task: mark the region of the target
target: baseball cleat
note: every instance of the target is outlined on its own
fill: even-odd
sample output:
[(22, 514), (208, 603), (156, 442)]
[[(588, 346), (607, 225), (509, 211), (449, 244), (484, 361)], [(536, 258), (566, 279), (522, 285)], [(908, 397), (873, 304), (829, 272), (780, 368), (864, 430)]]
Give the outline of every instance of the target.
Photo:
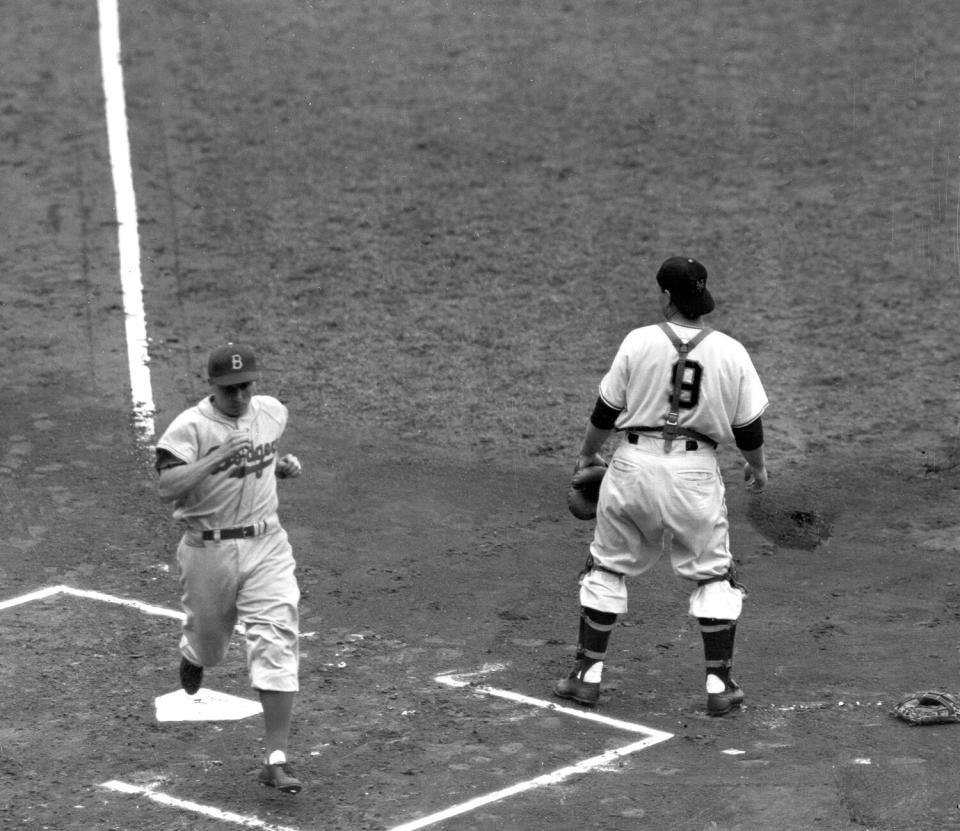
[(179, 671), (181, 686), (188, 695), (193, 695), (198, 692), (202, 684), (203, 674), (203, 667), (195, 665), (185, 658), (182, 658)]
[(726, 714), (735, 708), (739, 708), (744, 700), (744, 693), (738, 684), (731, 680), (727, 682), (727, 687), (723, 692), (715, 693), (708, 693), (707, 700), (707, 711), (710, 716), (721, 716)]
[(266, 786), (274, 788), (284, 793), (297, 794), (302, 790), (302, 784), (296, 776), (289, 762), (279, 764), (264, 764), (259, 775), (259, 781)]
[(561, 698), (573, 700), (588, 706), (592, 706), (598, 703), (600, 691), (600, 682), (584, 682), (577, 672), (557, 682), (554, 688), (555, 695)]

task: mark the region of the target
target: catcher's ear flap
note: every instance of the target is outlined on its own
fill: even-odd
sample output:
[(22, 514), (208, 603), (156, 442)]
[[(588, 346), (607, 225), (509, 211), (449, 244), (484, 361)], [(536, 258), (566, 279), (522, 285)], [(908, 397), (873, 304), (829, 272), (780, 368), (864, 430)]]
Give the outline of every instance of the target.
[(579, 520), (590, 520), (595, 518), (600, 489), (606, 470), (606, 465), (593, 465), (576, 471), (573, 475), (567, 494), (567, 504), (572, 515)]

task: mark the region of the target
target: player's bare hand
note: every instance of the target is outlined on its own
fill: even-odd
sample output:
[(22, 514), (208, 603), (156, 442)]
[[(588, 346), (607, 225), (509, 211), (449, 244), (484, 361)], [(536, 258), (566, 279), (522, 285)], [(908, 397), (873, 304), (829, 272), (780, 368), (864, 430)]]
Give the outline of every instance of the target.
[(231, 458), (240, 455), (248, 455), (252, 449), (252, 440), (249, 430), (238, 430), (230, 433), (220, 449), (224, 458)]
[(278, 459), (276, 467), (276, 476), (279, 478), (291, 478), (298, 477), (302, 471), (302, 466), (298, 458), (292, 454), (286, 454)]
[(744, 479), (746, 483), (747, 490), (753, 493), (762, 493), (767, 485), (768, 479), (768, 474), (765, 467), (755, 467), (748, 463), (744, 463)]

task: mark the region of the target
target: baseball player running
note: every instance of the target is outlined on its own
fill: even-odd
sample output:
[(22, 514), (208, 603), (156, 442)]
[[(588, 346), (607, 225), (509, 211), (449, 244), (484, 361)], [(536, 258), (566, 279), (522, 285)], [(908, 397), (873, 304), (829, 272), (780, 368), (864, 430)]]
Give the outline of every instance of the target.
[(180, 643), (180, 680), (185, 691), (192, 696), (201, 687), (204, 669), (222, 662), (238, 619), (244, 623), (248, 669), (251, 684), (258, 692), (263, 709), (266, 757), (258, 781), (286, 793), (298, 793), (302, 787), (286, 757), (295, 696), (299, 689), (298, 616), (299, 591), (291, 546), (277, 516), (278, 501), (276, 479), (300, 476), (301, 464), (294, 455), (279, 456), (278, 445), (288, 420), (288, 409), (274, 397), (253, 394), (259, 377), (255, 353), (247, 346), (229, 343), (210, 352), (207, 371), (213, 393), (176, 417), (157, 442), (158, 493), (163, 500), (174, 503), (173, 517), (185, 526), (177, 551), (185, 616)]
[(614, 429), (623, 435), (600, 485), (594, 534), (587, 563), (579, 579), (581, 608), (576, 661), (571, 675), (555, 684), (555, 695), (591, 706), (598, 702), (604, 658), (617, 616), (627, 611), (626, 579), (644, 574), (668, 551), (673, 573), (693, 584), (688, 611), (699, 623), (705, 653), (707, 712), (718, 717), (741, 705), (745, 695), (731, 675), (735, 634), (744, 594), (735, 577), (729, 544), (724, 485), (716, 458), (716, 446), (733, 441), (745, 459), (744, 474), (750, 488), (760, 492), (767, 484), (761, 416), (769, 402), (746, 349), (735, 340), (704, 325), (703, 316), (714, 310), (714, 300), (706, 287), (707, 271), (701, 263), (687, 257), (670, 257), (656, 273), (664, 322), (635, 329), (626, 336), (599, 387), (599, 396), (587, 426), (575, 470), (605, 462), (599, 452)]

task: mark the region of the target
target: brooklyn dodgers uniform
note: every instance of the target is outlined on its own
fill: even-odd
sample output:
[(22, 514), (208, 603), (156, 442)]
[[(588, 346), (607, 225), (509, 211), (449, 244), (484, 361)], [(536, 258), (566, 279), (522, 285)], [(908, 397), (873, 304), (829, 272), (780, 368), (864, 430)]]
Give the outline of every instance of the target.
[(278, 501), (275, 469), (279, 441), (287, 424), (288, 410), (278, 399), (265, 395), (253, 395), (247, 413), (234, 419), (218, 411), (209, 396), (176, 417), (158, 443), (158, 465), (195, 462), (221, 445), (232, 431), (249, 430), (251, 448), (224, 461), (192, 491), (175, 503), (173, 517), (186, 525), (178, 550), (185, 618), (181, 641), (181, 653), (191, 664), (213, 667), (223, 659), (239, 616), (245, 625), (248, 667), (252, 687), (262, 690), (298, 691), (298, 588), (291, 546), (277, 516)]

